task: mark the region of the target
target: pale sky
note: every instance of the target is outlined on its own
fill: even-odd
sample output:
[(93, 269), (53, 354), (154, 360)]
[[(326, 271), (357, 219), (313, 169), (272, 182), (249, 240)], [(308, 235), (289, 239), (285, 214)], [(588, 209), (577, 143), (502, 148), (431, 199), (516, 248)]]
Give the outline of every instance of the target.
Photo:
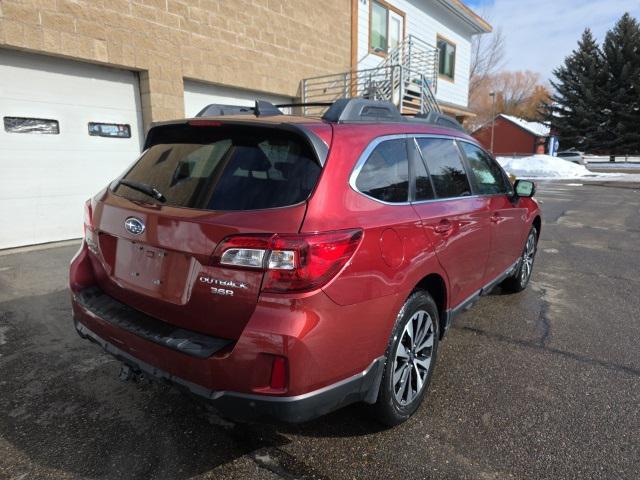
[(494, 28), (501, 27), (505, 37), (507, 58), (504, 68), (510, 70), (532, 70), (541, 74), (544, 81), (552, 77), (551, 71), (563, 62), (564, 58), (574, 49), (585, 27), (590, 27), (599, 43), (603, 40), (605, 34), (626, 11), (640, 21), (640, 0), (463, 0), (474, 10), (487, 18)]

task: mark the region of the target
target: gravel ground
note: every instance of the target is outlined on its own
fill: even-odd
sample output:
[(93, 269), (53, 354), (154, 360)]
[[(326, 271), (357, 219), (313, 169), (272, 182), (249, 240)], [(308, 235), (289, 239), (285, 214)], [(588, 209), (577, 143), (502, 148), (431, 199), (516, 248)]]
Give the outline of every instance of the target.
[(521, 294), (503, 295), (498, 290), (460, 317), (441, 347), (438, 363), (425, 404), (410, 421), (393, 429), (384, 429), (372, 421), (365, 406), (354, 405), (304, 425), (237, 424), (218, 417), (205, 405), (166, 386), (144, 383), (121, 383), (117, 378), (119, 364), (73, 332), (66, 281), (68, 262), (78, 245), (69, 245), (0, 255), (0, 479), (21, 479), (150, 479), (224, 478), (287, 479), (431, 478), (446, 479), (636, 479), (640, 477), (640, 320), (640, 192), (638, 184), (573, 184), (557, 182), (541, 184), (538, 191), (545, 217), (536, 267), (530, 288)]

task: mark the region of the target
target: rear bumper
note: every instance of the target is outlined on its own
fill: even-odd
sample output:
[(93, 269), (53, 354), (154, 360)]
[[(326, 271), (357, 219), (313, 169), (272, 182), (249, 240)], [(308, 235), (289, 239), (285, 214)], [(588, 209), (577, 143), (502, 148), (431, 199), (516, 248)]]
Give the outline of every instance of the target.
[[(198, 330), (188, 330), (135, 310), (113, 297), (105, 299), (100, 295), (100, 285), (109, 282), (97, 261), (91, 257), (85, 242), (71, 264), (70, 283), (74, 321), (80, 335), (93, 341), (130, 366), (151, 376), (167, 380), (214, 402), (230, 416), (251, 417), (269, 416), (293, 422), (304, 421), (355, 401), (375, 402), (385, 354), (396, 298), (388, 296), (348, 305), (335, 304), (322, 290), (295, 296), (261, 295), (250, 319), (242, 328), (240, 335), (231, 339), (206, 335)], [(276, 357), (286, 358), (286, 387), (282, 390), (271, 387), (272, 368)], [(98, 290), (97, 295), (82, 299), (87, 290)], [(205, 318), (213, 312), (202, 311)]]
[(317, 390), (295, 396), (273, 396), (211, 390), (140, 360), (102, 338), (82, 323), (76, 316), (74, 320), (75, 328), (81, 337), (99, 345), (107, 352), (133, 369), (156, 379), (168, 382), (210, 401), (223, 415), (233, 418), (247, 420), (270, 418), (285, 422), (298, 423), (313, 419), (349, 404), (360, 401), (375, 403), (384, 367), (384, 357), (377, 358), (363, 371), (348, 378)]

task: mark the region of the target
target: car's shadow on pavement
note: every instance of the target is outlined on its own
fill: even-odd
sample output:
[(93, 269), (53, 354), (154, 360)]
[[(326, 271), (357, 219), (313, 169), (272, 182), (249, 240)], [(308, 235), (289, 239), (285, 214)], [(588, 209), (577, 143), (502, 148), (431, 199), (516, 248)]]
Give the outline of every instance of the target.
[[(203, 403), (168, 386), (155, 383), (124, 383), (117, 379), (119, 364), (96, 346), (80, 339), (72, 326), (68, 292), (64, 290), (40, 296), (32, 296), (0, 303), (0, 442), (8, 444), (7, 468), (15, 477), (25, 472), (35, 477), (57, 469), (81, 476), (119, 478), (164, 478), (183, 479), (208, 471), (253, 452), (275, 449), (289, 442), (286, 434), (325, 437), (366, 435), (383, 429), (368, 416), (362, 405), (351, 406), (315, 421), (300, 425), (259, 423), (243, 424), (222, 419)], [(287, 471), (302, 475), (308, 474), (302, 466), (292, 465)], [(33, 472), (34, 464), (43, 472)]]

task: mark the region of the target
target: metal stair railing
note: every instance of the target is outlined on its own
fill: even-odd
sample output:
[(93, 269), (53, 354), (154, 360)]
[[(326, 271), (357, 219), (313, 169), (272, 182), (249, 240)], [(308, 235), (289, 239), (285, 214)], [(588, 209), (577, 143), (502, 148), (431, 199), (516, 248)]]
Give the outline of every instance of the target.
[(412, 71), (420, 74), (424, 74), (429, 81), (433, 92), (437, 91), (438, 69), (439, 52), (437, 48), (425, 41), (414, 35), (408, 35), (394, 48), (390, 51), (379, 66), (394, 65), (402, 65)]
[[(341, 98), (360, 97), (376, 100), (390, 101), (395, 104), (402, 113), (425, 113), (429, 111), (441, 111), (434, 94), (437, 83), (438, 50), (413, 35), (409, 35), (396, 48), (392, 49), (382, 63), (376, 67), (367, 69), (353, 70), (336, 74), (304, 79), (301, 83), (301, 91), (302, 103), (332, 102)], [(303, 115), (321, 115), (327, 107), (304, 106)]]

